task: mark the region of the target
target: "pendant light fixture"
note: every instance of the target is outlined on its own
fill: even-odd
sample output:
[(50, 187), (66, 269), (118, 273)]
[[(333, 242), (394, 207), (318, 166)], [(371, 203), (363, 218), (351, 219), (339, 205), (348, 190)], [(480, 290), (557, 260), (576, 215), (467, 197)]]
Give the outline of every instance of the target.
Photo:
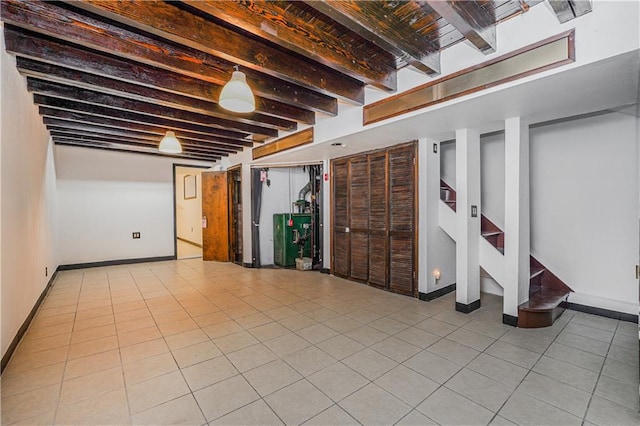
[(174, 154), (182, 152), (182, 147), (179, 141), (176, 137), (174, 131), (167, 131), (165, 135), (161, 141), (159, 147), (159, 151), (166, 153)]
[(235, 65), (235, 69), (229, 82), (227, 82), (220, 93), (219, 102), (220, 106), (230, 111), (240, 113), (247, 113), (255, 111), (255, 99), (251, 89), (248, 85), (246, 80), (246, 76), (243, 72), (239, 71), (239, 67)]

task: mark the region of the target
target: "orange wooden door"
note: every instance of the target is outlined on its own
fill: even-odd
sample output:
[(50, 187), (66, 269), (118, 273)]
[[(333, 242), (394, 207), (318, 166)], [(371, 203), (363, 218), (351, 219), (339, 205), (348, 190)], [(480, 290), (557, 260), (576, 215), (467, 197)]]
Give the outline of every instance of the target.
[(202, 203), (203, 225), (203, 260), (208, 260), (225, 262), (229, 262), (229, 204), (228, 195), (227, 172), (223, 171), (219, 172), (202, 172)]

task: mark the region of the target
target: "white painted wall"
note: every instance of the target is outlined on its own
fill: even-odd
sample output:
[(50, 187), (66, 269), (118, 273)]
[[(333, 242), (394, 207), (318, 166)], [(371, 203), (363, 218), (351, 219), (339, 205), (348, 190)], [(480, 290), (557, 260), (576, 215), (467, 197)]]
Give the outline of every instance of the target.
[[(202, 244), (202, 173), (203, 169), (176, 167), (176, 223), (177, 237), (191, 242), (195, 244)], [(184, 180), (187, 175), (195, 176), (196, 182), (196, 198), (184, 199)]]
[(279, 213), (295, 213), (298, 211), (292, 208), (292, 203), (298, 199), (298, 192), (309, 182), (309, 176), (307, 171), (303, 172), (302, 167), (297, 167), (275, 168), (271, 167), (268, 172), (268, 178), (270, 181), (270, 186), (263, 182), (262, 197), (262, 202), (260, 220), (260, 251), (261, 265), (274, 265), (273, 226), (273, 215)]
[[(59, 207), (58, 216), (58, 227), (59, 233), (58, 250), (60, 264), (70, 264), (174, 255), (173, 178), (173, 163), (205, 165), (209, 164), (162, 157), (149, 156), (72, 147), (56, 146), (55, 151)], [(141, 232), (141, 239), (132, 239), (132, 232)]]
[(500, 228), (504, 230), (505, 206), (505, 137), (504, 132), (497, 133), (481, 136), (480, 144), (480, 152), (482, 165), (481, 174), (481, 187), (482, 205), (483, 213), (494, 223)]
[[(0, 250), (2, 254), (0, 263), (1, 301), (1, 350), (3, 356), (17, 332), (34, 306), (58, 264), (58, 258), (55, 251), (56, 235), (55, 223), (56, 185), (53, 153), (49, 137), (31, 97), (27, 91), (24, 78), (19, 75), (15, 67), (15, 59), (5, 53), (4, 40), (0, 36), (0, 103), (1, 107), (0, 156), (1, 194), (0, 199), (1, 239)], [(44, 275), (47, 267), (49, 276)]]
[(456, 159), (455, 141), (447, 141), (445, 142), (441, 142), (440, 147), (440, 171), (441, 179), (445, 181), (449, 185), (455, 189), (456, 187)]
[(532, 254), (577, 292), (569, 298), (571, 302), (636, 314), (638, 310), (638, 287), (633, 268), (638, 260), (639, 239), (637, 218), (640, 207), (638, 196), (638, 150), (637, 117), (618, 113), (604, 115), (531, 129), (531, 236)]

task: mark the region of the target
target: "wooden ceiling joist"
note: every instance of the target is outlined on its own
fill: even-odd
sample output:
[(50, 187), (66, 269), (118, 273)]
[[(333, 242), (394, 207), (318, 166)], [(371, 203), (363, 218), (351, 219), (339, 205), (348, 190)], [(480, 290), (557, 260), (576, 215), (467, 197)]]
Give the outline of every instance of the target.
[(289, 54), (262, 41), (232, 30), (215, 22), (183, 10), (175, 5), (156, 0), (108, 1), (84, 0), (80, 2), (70, 1), (71, 5), (157, 36), (222, 58), (248, 68), (265, 72), (274, 77), (356, 104), (364, 104), (364, 83), (315, 62), (306, 60), (298, 56)]
[[(172, 94), (174, 102), (167, 102), (161, 93), (167, 93), (139, 86), (131, 88), (134, 92), (146, 94), (148, 96), (129, 96), (137, 93), (120, 92), (116, 95), (55, 82), (45, 81), (38, 78), (28, 77), (27, 82), (28, 90), (35, 93), (96, 104), (103, 105), (158, 115), (172, 117), (167, 111), (177, 110), (180, 116), (192, 117), (186, 121), (205, 122), (197, 115), (205, 115), (222, 119), (227, 123), (226, 128), (244, 131), (248, 130), (240, 127), (234, 128), (230, 121), (232, 117), (216, 104), (209, 105), (205, 104), (196, 108), (197, 102), (203, 103), (203, 101), (186, 99), (174, 99), (179, 95)], [(235, 122), (275, 129), (288, 130), (294, 130), (298, 127), (296, 122), (257, 113), (251, 113), (235, 118)], [(190, 116), (188, 112), (197, 114)], [(138, 92), (137, 87), (143, 89)], [(214, 109), (207, 109), (208, 105)]]
[[(39, 110), (40, 115), (45, 117), (75, 119), (77, 117), (84, 120), (92, 120), (89, 122), (100, 123), (114, 120), (118, 120), (135, 124), (145, 125), (149, 124), (166, 128), (168, 130), (185, 130), (191, 132), (213, 135), (211, 134), (217, 134), (221, 136), (225, 136), (236, 137), (244, 134), (223, 129), (215, 129), (211, 127), (158, 117), (115, 110), (109, 108), (92, 106), (90, 108), (86, 107), (81, 110), (40, 105)], [(83, 107), (79, 105), (76, 107)]]
[[(149, 126), (128, 122), (120, 122), (118, 127), (102, 125), (97, 124), (93, 122), (86, 122), (72, 121), (56, 118), (44, 117), (43, 121), (47, 128), (70, 131), (93, 132), (106, 135), (121, 136), (133, 136), (153, 140), (159, 140), (166, 134), (166, 128)], [(180, 140), (197, 145), (219, 147), (227, 147), (235, 151), (240, 150), (244, 147), (248, 147), (253, 146), (253, 142), (246, 140), (238, 140), (219, 137), (209, 137), (199, 134), (177, 130), (176, 137)]]
[(428, 5), (454, 27), (468, 40), (477, 48), (485, 54), (496, 52), (496, 18), (492, 13), (494, 9), (483, 7), (483, 2), (479, 1), (434, 0), (427, 0)]
[(185, 152), (178, 154), (168, 154), (159, 152), (157, 148), (136, 147), (125, 145), (100, 142), (90, 142), (79, 140), (55, 138), (52, 138), (54, 142), (59, 145), (71, 146), (87, 148), (107, 150), (113, 152), (136, 153), (171, 158), (191, 159), (211, 162), (215, 162), (221, 159), (221, 157), (212, 155), (211, 156), (195, 154)]
[(147, 103), (105, 95), (82, 101), (54, 97), (46, 95), (34, 94), (34, 104), (41, 105), (73, 111), (88, 111), (94, 114), (117, 118), (132, 117), (133, 120), (143, 123), (155, 119), (169, 119), (195, 125), (228, 129), (272, 137), (279, 135), (277, 130), (264, 127), (246, 124), (188, 112)]
[[(52, 137), (56, 136), (65, 137), (75, 137), (77, 136), (89, 138), (96, 138), (96, 140), (105, 140), (146, 144), (150, 146), (158, 146), (163, 136), (157, 136), (151, 137), (143, 135), (127, 133), (113, 134), (109, 134), (93, 131), (80, 130), (54, 126), (46, 126)], [(198, 151), (225, 154), (234, 153), (238, 152), (239, 147), (222, 146), (214, 144), (200, 143), (195, 143), (183, 138), (180, 141), (182, 146), (191, 150)]]
[(211, 16), (225, 21), (250, 33), (330, 67), (372, 86), (387, 91), (395, 91), (397, 87), (395, 61), (394, 56), (376, 47), (364, 38), (356, 39), (352, 36), (325, 31), (331, 22), (322, 22), (322, 17), (298, 7), (298, 2), (273, 1), (253, 2), (197, 0), (187, 0), (183, 2)]
[(385, 9), (385, 3), (373, 1), (337, 1), (325, 2), (310, 0), (306, 0), (307, 4), (322, 13), (332, 18), (352, 31), (369, 40), (386, 50), (392, 52), (419, 70), (429, 74), (435, 74), (440, 73), (440, 55), (438, 47), (433, 45), (428, 39), (418, 36), (410, 27), (403, 23), (392, 13)]

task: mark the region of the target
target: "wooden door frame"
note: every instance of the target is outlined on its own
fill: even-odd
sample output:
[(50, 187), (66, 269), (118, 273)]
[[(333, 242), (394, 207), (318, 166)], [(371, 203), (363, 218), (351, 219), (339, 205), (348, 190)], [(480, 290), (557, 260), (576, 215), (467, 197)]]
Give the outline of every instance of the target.
[[(242, 192), (242, 164), (238, 164), (228, 168), (227, 171), (228, 199), (228, 213), (229, 235), (229, 258), (232, 263), (239, 264), (234, 260), (236, 253), (231, 253), (232, 247), (231, 243), (233, 231), (233, 226), (232, 221), (234, 213), (233, 205), (233, 195), (231, 185), (232, 180), (231, 179), (232, 173), (238, 173), (240, 178), (240, 187)], [(241, 246), (243, 245), (244, 233), (241, 225), (240, 229), (242, 240), (238, 242)], [(244, 264), (242, 258), (239, 263), (240, 265)], [(242, 204), (242, 196), (239, 203)], [(244, 204), (243, 206), (243, 212), (244, 210)]]
[[(212, 168), (209, 166), (195, 165), (187, 164), (173, 163), (172, 165), (173, 175), (172, 173), (173, 187), (173, 207), (173, 245), (174, 247), (173, 260), (177, 260), (177, 202), (176, 195), (177, 197), (176, 180), (176, 169), (179, 167), (199, 169), (203, 169), (206, 170)], [(199, 183), (202, 185), (202, 182)]]

